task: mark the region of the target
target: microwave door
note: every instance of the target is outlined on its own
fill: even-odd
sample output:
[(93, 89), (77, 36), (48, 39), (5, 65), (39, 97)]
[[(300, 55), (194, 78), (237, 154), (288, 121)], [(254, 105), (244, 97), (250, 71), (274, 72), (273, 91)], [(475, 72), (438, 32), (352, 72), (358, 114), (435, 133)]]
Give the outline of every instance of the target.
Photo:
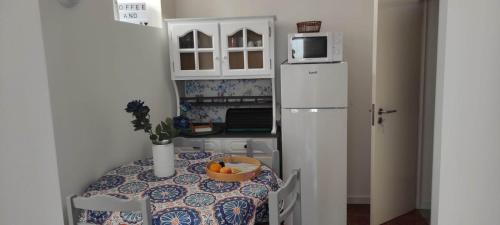
[(297, 61), (301, 61), (305, 62), (310, 61), (320, 61), (328, 59), (328, 38), (325, 36), (318, 36), (316, 37), (293, 37), (291, 40), (291, 56), (292, 60)]
[(302, 59), (304, 54), (303, 49), (304, 51), (304, 47), (303, 44), (304, 44), (302, 39), (296, 38), (292, 38), (291, 44), (292, 46), (291, 50), (292, 58), (293, 59)]
[(307, 59), (308, 58), (326, 58), (327, 56), (327, 47), (328, 49), (327, 43), (327, 39), (326, 35), (321, 37), (309, 37), (304, 39), (304, 53), (303, 57)]

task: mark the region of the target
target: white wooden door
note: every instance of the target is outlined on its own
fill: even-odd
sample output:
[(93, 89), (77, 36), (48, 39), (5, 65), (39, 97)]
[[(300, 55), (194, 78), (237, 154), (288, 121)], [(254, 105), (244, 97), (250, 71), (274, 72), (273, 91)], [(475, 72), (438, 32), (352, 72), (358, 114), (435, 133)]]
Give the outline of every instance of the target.
[(271, 30), (270, 23), (266, 20), (244, 22), (240, 21), (231, 22), (229, 21), (220, 23), (221, 31), (221, 46), (223, 58), (222, 69), (224, 76), (253, 75), (263, 75), (270, 74), (272, 63), (269, 56), (270, 44), (269, 38)]
[(171, 31), (170, 37), (171, 48), (170, 55), (173, 71), (174, 78), (177, 77), (196, 76), (198, 77), (220, 75), (220, 53), (219, 42), (218, 23), (194, 23), (192, 24), (172, 24), (169, 28)]
[(384, 223), (415, 209), (416, 205), (417, 169), (418, 140), (419, 136), (419, 95), (421, 72), (423, 25), (423, 1), (417, 0), (377, 0), (375, 6), (375, 27), (374, 58), (373, 97), (374, 109), (372, 133), (371, 172), (371, 225), (378, 225)]

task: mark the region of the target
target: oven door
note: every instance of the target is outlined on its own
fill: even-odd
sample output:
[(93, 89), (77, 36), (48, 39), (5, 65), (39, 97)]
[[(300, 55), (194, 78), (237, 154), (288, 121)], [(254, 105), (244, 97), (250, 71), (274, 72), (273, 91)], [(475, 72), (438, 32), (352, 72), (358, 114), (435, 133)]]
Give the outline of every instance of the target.
[(328, 62), (333, 62), (333, 45), (332, 37), (331, 33), (303, 33), (299, 34), (290, 34), (288, 39), (288, 63), (305, 63)]

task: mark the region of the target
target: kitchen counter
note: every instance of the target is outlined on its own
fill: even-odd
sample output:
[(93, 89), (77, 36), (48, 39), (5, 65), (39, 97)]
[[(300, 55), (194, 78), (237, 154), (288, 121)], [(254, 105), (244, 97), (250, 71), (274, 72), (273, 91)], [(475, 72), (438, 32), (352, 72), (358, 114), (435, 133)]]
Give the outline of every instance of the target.
[(275, 138), (279, 136), (279, 130), (280, 126), (278, 126), (278, 132), (274, 134), (273, 134), (269, 132), (227, 132), (223, 123), (214, 123), (214, 128), (223, 130), (221, 132), (213, 134), (199, 135), (190, 135), (182, 134), (181, 132), (180, 137), (189, 138)]
[(268, 133), (256, 132), (226, 132), (225, 131), (218, 133), (214, 134), (200, 135), (192, 136), (194, 135), (179, 135), (179, 136), (187, 138), (250, 138), (248, 137), (257, 138), (274, 138), (278, 136), (277, 134)]

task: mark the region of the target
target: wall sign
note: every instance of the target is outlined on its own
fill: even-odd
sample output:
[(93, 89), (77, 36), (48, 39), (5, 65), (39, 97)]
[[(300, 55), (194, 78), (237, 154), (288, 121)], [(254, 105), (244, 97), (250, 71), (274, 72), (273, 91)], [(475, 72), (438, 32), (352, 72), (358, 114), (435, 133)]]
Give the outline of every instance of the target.
[(118, 9), (119, 21), (143, 25), (147, 26), (149, 22), (148, 11), (147, 13), (146, 3), (140, 2), (138, 3), (122, 3), (118, 4)]

